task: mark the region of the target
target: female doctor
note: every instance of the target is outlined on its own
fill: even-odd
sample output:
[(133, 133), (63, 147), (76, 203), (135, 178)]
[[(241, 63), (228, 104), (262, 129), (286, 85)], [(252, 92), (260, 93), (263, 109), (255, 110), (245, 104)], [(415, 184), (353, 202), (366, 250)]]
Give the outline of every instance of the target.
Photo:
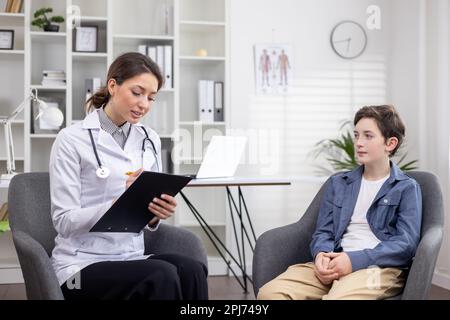
[[(172, 254), (144, 256), (144, 233), (112, 233), (88, 232), (91, 228), (110, 207), (114, 202), (136, 179), (143, 170), (161, 171), (161, 141), (155, 132), (139, 123), (140, 119), (149, 112), (156, 95), (163, 83), (163, 78), (157, 65), (147, 57), (138, 53), (125, 53), (117, 58), (110, 66), (107, 76), (107, 86), (95, 93), (87, 103), (88, 114), (83, 121), (62, 130), (58, 135), (52, 148), (50, 162), (51, 210), (53, 223), (57, 233), (51, 259), (65, 299), (208, 299), (206, 266), (188, 257)], [(156, 215), (146, 228), (155, 233), (161, 221), (173, 215), (177, 204), (174, 198), (168, 195), (163, 195), (149, 203), (148, 210)], [(126, 172), (135, 172), (128, 177)]]

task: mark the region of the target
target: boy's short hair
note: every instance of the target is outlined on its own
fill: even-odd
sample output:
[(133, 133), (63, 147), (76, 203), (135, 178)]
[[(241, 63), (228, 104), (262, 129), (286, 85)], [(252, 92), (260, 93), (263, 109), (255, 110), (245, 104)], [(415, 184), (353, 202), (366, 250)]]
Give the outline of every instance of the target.
[(356, 125), (361, 119), (366, 118), (370, 118), (374, 119), (383, 136), (385, 140), (392, 137), (396, 137), (398, 139), (398, 143), (395, 149), (391, 151), (390, 156), (394, 155), (402, 144), (405, 134), (405, 126), (400, 116), (396, 110), (393, 105), (381, 105), (377, 106), (365, 106), (358, 110), (354, 118), (354, 125)]

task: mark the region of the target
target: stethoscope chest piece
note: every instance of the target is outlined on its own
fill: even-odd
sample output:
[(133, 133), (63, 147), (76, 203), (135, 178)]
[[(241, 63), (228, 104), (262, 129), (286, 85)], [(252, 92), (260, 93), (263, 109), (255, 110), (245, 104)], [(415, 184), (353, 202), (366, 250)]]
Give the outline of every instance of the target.
[(100, 178), (104, 179), (108, 178), (110, 174), (110, 170), (108, 168), (104, 167), (99, 167), (96, 171), (96, 175)]

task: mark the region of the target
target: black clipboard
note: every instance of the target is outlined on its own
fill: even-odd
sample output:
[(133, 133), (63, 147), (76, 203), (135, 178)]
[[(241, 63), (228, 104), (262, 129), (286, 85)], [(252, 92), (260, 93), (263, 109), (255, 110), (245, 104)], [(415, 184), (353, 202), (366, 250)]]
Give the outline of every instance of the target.
[(126, 232), (137, 233), (141, 232), (154, 216), (148, 209), (148, 205), (155, 197), (159, 197), (163, 194), (174, 196), (180, 192), (192, 179), (191, 177), (153, 172), (143, 171), (140, 175), (134, 182), (117, 200), (111, 207), (90, 230), (90, 232)]

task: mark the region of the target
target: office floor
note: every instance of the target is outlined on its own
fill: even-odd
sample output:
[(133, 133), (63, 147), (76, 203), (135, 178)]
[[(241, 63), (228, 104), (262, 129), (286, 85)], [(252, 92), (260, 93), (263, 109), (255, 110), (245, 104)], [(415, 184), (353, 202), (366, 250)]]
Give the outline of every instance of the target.
[[(255, 299), (252, 291), (246, 294), (239, 285), (233, 277), (219, 276), (215, 276), (208, 279), (209, 285), (209, 296), (211, 300), (253, 300)], [(12, 284), (10, 285), (0, 285), (0, 300), (22, 300), (26, 299), (25, 289), (23, 284)], [(429, 297), (429, 299), (438, 300), (450, 300), (450, 291), (436, 286), (432, 286)]]

